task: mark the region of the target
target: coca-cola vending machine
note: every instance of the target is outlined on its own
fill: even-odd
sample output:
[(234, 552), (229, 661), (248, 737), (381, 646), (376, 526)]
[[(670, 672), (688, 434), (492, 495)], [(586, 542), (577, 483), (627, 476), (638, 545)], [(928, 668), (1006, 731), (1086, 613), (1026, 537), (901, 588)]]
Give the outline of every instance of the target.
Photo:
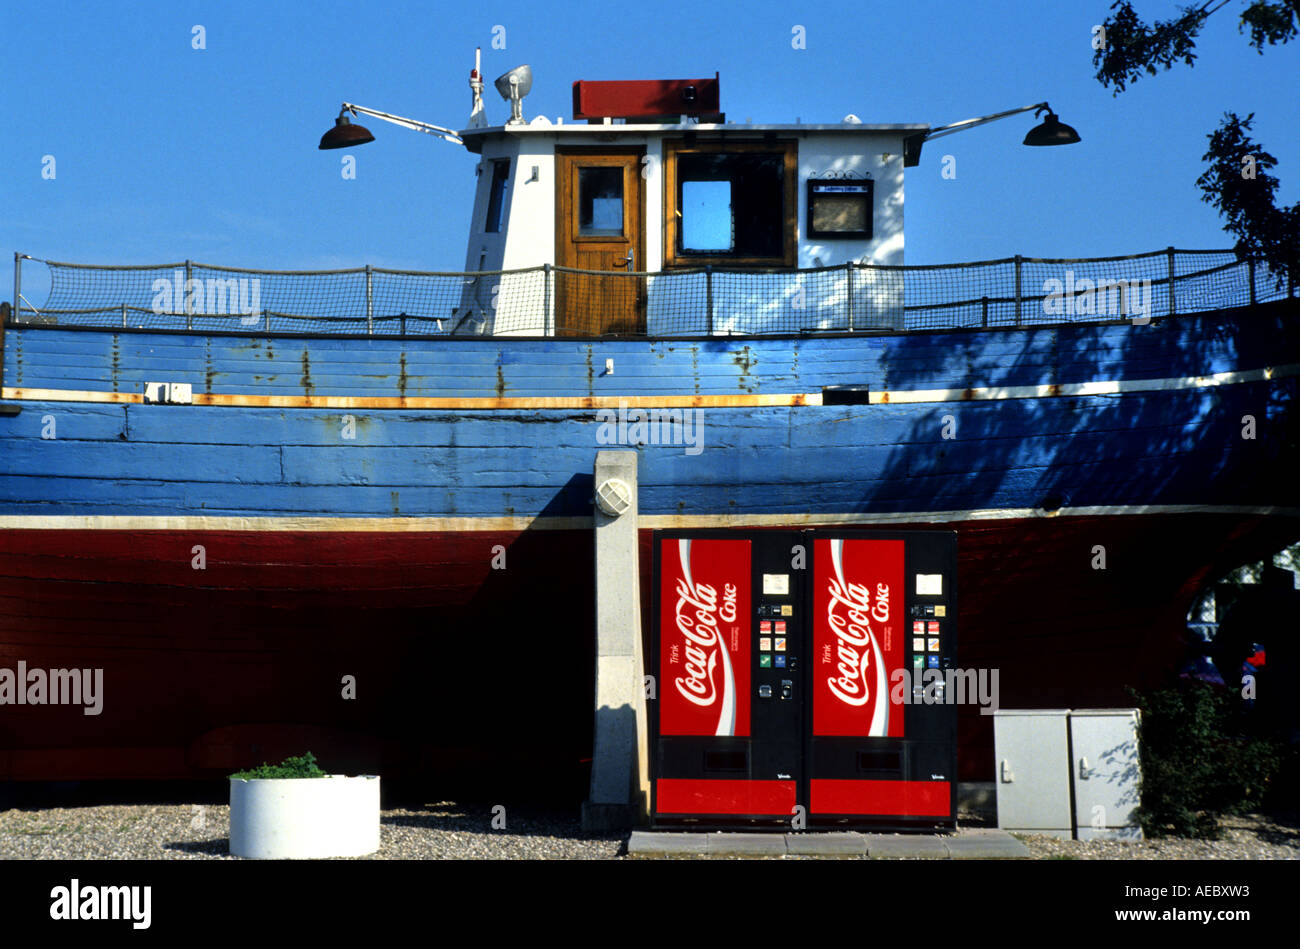
[(941, 682), (956, 660), (956, 535), (949, 532), (703, 530), (655, 532), (651, 665), (657, 677), (652, 713), (652, 822), (657, 826), (769, 826), (788, 829), (801, 815), (808, 825), (950, 827), (955, 823), (956, 709)]

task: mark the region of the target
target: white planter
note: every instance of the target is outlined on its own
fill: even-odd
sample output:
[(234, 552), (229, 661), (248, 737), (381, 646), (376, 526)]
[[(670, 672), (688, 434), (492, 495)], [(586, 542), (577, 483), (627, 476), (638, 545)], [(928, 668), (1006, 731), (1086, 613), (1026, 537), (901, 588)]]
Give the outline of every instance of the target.
[(230, 779), (230, 852), (236, 856), (259, 859), (293, 859), (359, 856), (375, 852), (380, 846), (380, 777), (371, 775), (357, 776), (332, 775), (320, 778), (270, 779)]

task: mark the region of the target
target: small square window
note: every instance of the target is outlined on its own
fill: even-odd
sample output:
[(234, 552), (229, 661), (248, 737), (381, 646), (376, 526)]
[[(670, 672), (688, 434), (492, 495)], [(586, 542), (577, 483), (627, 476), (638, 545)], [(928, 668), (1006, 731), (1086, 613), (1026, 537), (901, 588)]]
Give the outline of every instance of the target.
[(815, 180), (811, 179), (807, 181), (808, 233), (809, 238), (872, 238), (872, 227), (873, 180)]

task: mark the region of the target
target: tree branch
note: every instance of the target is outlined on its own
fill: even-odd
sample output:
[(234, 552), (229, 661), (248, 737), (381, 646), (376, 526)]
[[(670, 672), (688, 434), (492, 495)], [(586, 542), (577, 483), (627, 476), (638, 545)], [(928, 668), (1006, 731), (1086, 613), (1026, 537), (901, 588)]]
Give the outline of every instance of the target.
[(1196, 180), (1203, 193), (1202, 200), (1214, 206), (1226, 221), (1225, 230), (1237, 237), (1236, 251), (1240, 257), (1254, 257), (1266, 261), (1279, 289), (1288, 276), (1293, 286), (1300, 283), (1300, 204), (1279, 208), (1275, 206), (1275, 195), (1279, 181), (1267, 172), (1276, 166), (1277, 160), (1249, 137), (1254, 113), (1243, 118), (1227, 112), (1218, 128), (1208, 136), (1211, 145), (1203, 157), (1209, 168)]
[(1096, 78), (1106, 87), (1114, 86), (1113, 94), (1118, 95), (1144, 73), (1155, 76), (1162, 68), (1167, 70), (1179, 61), (1192, 67), (1196, 59), (1195, 38), (1207, 18), (1226, 4), (1229, 0), (1221, 0), (1212, 6), (1213, 0), (1207, 0), (1199, 6), (1184, 8), (1180, 17), (1165, 21), (1156, 21), (1152, 28), (1139, 18), (1128, 0), (1117, 0), (1111, 7), (1115, 14), (1102, 23), (1106, 46), (1094, 52), (1093, 63), (1097, 69)]

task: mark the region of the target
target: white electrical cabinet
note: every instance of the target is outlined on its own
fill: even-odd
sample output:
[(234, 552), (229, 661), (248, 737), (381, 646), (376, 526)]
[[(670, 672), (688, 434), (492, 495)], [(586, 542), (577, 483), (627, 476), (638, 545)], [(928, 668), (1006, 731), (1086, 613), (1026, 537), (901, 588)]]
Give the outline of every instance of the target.
[(1132, 822), (1132, 812), (1139, 802), (1138, 711), (1134, 709), (1065, 710), (1061, 709), (999, 709), (994, 714), (998, 826), (1006, 830), (1081, 839), (1141, 839), (1141, 829)]
[(1099, 710), (1072, 710), (1069, 717), (1074, 798), (1075, 832), (1076, 839), (1142, 839), (1141, 829), (1132, 820), (1132, 812), (1139, 802), (1138, 786), (1139, 770), (1137, 730), (1139, 712), (1135, 709), (1103, 709)]
[(994, 714), (998, 827), (1008, 830), (1071, 838), (1073, 825), (1071, 801), (1068, 710), (1016, 710), (998, 709)]

